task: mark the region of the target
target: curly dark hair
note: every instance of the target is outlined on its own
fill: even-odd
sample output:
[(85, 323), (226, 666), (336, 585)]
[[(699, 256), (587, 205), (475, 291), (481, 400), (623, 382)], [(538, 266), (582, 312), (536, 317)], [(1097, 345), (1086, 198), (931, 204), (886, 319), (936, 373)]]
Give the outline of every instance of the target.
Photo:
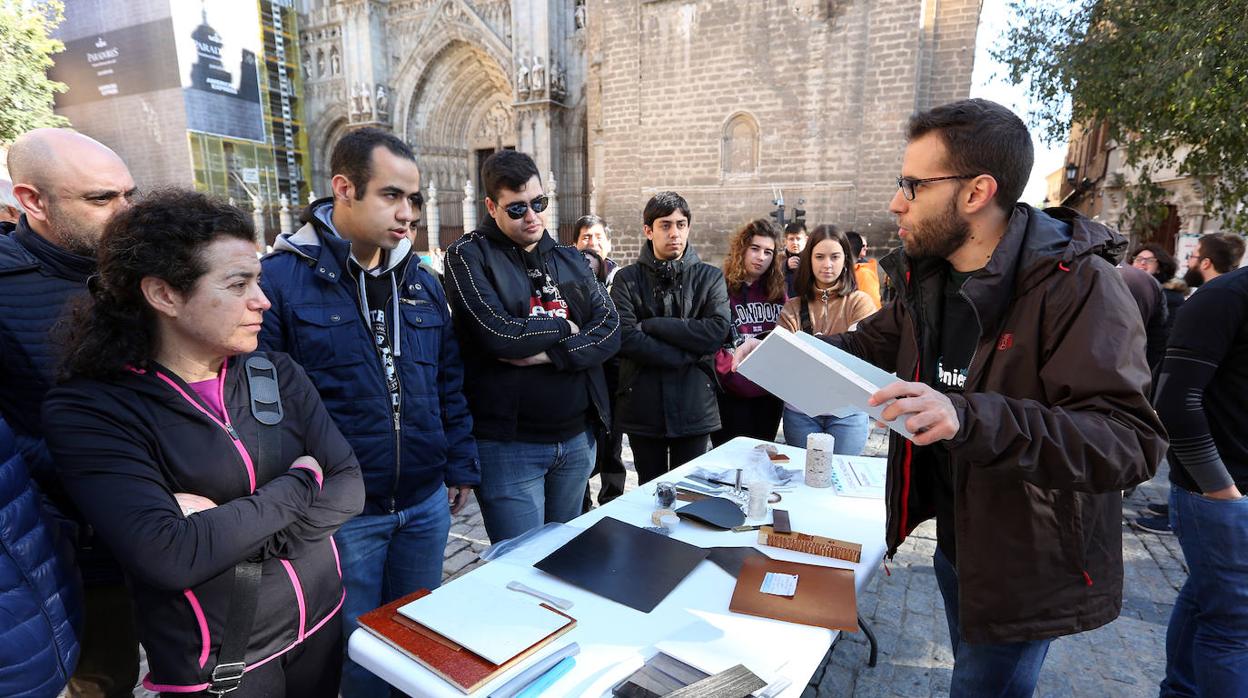
[(61, 331), (66, 349), (61, 368), (63, 378), (78, 376), (105, 378), (116, 376), (128, 367), (147, 368), (156, 353), (157, 328), (155, 314), (144, 295), (140, 284), (144, 277), (159, 277), (180, 293), (189, 293), (207, 270), (202, 254), (205, 247), (222, 237), (254, 242), (254, 228), (249, 216), (232, 205), (193, 191), (171, 189), (151, 193), (135, 205), (118, 213), (109, 221), (98, 248), (98, 271), (88, 282), (89, 295), (74, 303), (68, 326)]
[(1139, 245), (1131, 255), (1130, 263), (1134, 261), (1141, 251), (1150, 251), (1156, 259), (1158, 264), (1157, 272), (1152, 275), (1163, 284), (1174, 278), (1177, 271), (1177, 261), (1160, 244), (1154, 243)]
[(821, 242), (828, 240), (838, 243), (841, 247), (845, 256), (844, 266), (834, 288), (837, 296), (848, 296), (858, 289), (854, 269), (856, 260), (847, 238), (835, 225), (825, 224), (817, 227), (811, 232), (806, 246), (801, 254), (800, 261), (794, 280), (794, 289), (797, 296), (813, 300), (817, 291), (815, 276), (813, 270), (813, 256), (815, 247)]
[[(773, 240), (773, 251), (779, 251), (783, 246), (780, 229), (767, 218), (759, 218), (745, 224), (732, 235), (722, 269), (730, 292), (736, 292), (745, 287), (748, 282), (744, 256), (756, 236)], [(761, 278), (769, 302), (782, 303), (785, 299), (785, 279), (781, 264), (774, 259)]]

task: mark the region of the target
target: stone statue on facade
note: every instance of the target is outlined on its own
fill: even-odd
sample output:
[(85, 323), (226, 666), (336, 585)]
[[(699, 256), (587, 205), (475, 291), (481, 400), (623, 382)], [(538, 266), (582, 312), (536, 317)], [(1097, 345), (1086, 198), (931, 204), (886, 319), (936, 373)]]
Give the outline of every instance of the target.
[(363, 103), (362, 113), (367, 116), (371, 116), (374, 112), (373, 109), (371, 92), (368, 83), (360, 83), (360, 87)]
[(553, 99), (562, 99), (566, 94), (566, 72), (561, 63), (557, 63), (551, 73), (551, 95)]
[(533, 63), (530, 76), (532, 92), (536, 95), (541, 95), (545, 90), (546, 68), (542, 63), (539, 55), (533, 56)]
[(376, 86), (376, 109), (379, 114), (389, 114), (389, 109), (388, 95), (384, 86), (379, 84)]
[(331, 50), (330, 64), (332, 75), (338, 75), (341, 71), (341, 62), (340, 57), (336, 48)]
[(587, 8), (584, 0), (578, 0), (576, 6), (574, 13), (574, 24), (576, 29), (579, 30), (586, 28), (587, 18)]
[(516, 87), (518, 95), (523, 97), (528, 95), (530, 91), (530, 72), (525, 58), (522, 57), (517, 60), (517, 70)]
[(351, 95), (351, 114), (357, 116), (363, 113), (364, 109), (363, 105), (362, 84), (361, 83), (354, 86)]

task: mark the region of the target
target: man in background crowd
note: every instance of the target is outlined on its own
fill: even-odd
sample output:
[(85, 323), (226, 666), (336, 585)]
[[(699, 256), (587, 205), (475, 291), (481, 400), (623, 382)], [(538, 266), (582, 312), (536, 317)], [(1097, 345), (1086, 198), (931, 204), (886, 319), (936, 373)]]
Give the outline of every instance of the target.
[(77, 524), (77, 558), (85, 589), (85, 609), (81, 656), (70, 685), (71, 692), (115, 698), (131, 695), (138, 680), (139, 654), (132, 606), (118, 562), (84, 523), (56, 478), (41, 424), (41, 408), (47, 392), (56, 384), (59, 343), (51, 334), (67, 306), (87, 292), (89, 278), (96, 272), (96, 249), (109, 220), (117, 212), (128, 207), (137, 189), (126, 165), (109, 147), (69, 129), (37, 129), (20, 136), (7, 154), (14, 196), (24, 211), (11, 234), (0, 236), (0, 345), (8, 348), (0, 365), (0, 414), (15, 432), (18, 447), (35, 480), (60, 513)]

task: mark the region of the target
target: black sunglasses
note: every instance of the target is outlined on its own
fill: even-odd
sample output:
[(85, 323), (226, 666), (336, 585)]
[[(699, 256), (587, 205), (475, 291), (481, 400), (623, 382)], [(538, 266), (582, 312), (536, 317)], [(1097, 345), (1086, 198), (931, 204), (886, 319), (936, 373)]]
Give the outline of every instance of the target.
[(510, 218), (514, 220), (518, 220), (524, 217), (530, 207), (536, 213), (541, 213), (546, 209), (549, 204), (549, 199), (547, 195), (542, 195), (528, 202), (520, 201), (514, 202), (503, 207)]

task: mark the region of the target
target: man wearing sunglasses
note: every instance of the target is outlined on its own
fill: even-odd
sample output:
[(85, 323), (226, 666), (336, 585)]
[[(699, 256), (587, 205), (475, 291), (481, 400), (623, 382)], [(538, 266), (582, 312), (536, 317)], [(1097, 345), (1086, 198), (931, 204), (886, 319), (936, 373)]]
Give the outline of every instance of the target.
[(549, 522), (566, 522), (582, 513), (582, 498), (595, 461), (596, 435), (609, 429), (611, 423), (603, 365), (619, 348), (619, 318), (606, 292), (575, 247), (559, 245), (546, 230), (541, 214), (549, 206), (535, 162), (526, 154), (503, 149), (484, 161), (481, 173), (488, 215), (479, 228), (463, 236), (445, 252), (446, 289), (464, 353), (467, 395), (481, 458), (482, 480), (477, 492), (488, 537), (494, 542), (509, 539)]
[(1121, 490), (1151, 478), (1165, 448), (1164, 432), (1147, 399), (1150, 381), (1141, 316), (1115, 266), (1127, 244), (1122, 236), (1067, 209), (1038, 210), (1018, 202), (1034, 163), (1031, 136), (1017, 115), (990, 101), (971, 98), (912, 116), (898, 186), (889, 208), (897, 218), (902, 246), (879, 263), (898, 290), (897, 300), (858, 324), (858, 330), (824, 339), (903, 378), (871, 396), (886, 421), (901, 420), (913, 438), (890, 434), (886, 538), (891, 556), (920, 522), (937, 519), (934, 575), (944, 601), (955, 663), (949, 693), (958, 696), (1032, 696), (1051, 639), (1100, 627), (1118, 617), (1122, 602)]

